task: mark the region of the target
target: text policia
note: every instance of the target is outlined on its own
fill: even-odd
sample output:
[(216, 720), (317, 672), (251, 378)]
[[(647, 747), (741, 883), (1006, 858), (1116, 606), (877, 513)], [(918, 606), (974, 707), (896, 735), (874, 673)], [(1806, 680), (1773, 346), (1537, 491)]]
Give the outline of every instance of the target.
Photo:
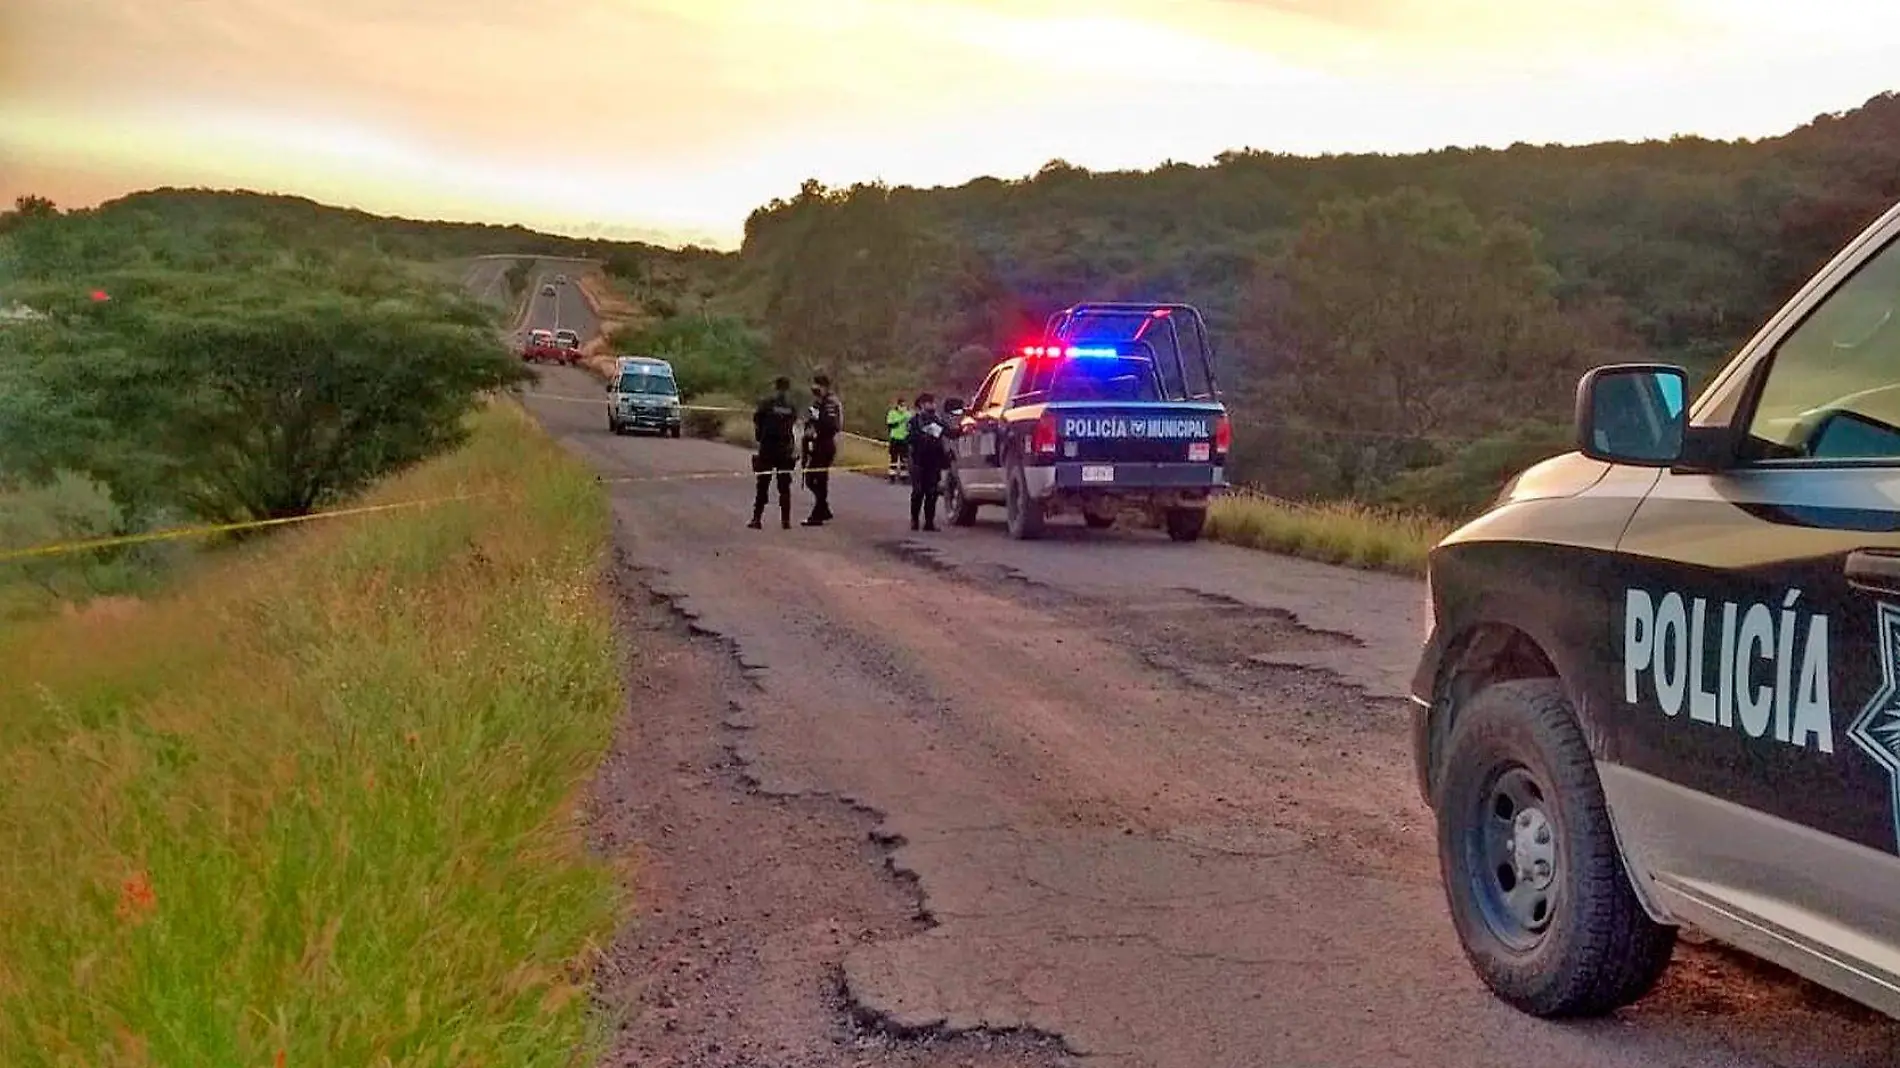
[(1798, 612), (1796, 608), (1802, 591), (1790, 588), (1778, 604), (1721, 602), (1669, 592), (1658, 598), (1643, 589), (1626, 591), (1623, 650), (1625, 702), (1633, 705), (1645, 703), (1641, 677), (1647, 672), (1651, 694), (1665, 716), (1678, 718), (1686, 710), (1691, 720), (1826, 753), (1833, 753), (1827, 615)]

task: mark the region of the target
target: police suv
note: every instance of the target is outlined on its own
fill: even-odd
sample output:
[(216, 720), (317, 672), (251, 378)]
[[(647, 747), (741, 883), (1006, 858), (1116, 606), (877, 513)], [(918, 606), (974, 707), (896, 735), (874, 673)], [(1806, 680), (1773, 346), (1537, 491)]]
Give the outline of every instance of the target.
[(682, 435), (683, 418), (679, 390), (670, 363), (657, 357), (617, 357), (614, 378), (607, 383), (608, 403), (608, 427), (611, 433), (622, 434), (635, 429), (651, 429), (663, 436), (678, 438)]
[(1596, 368), (1577, 388), (1577, 450), (1529, 468), (1506, 487), (1493, 508), (1433, 549), (1428, 574), (1429, 633), (1414, 684), (1417, 773), (1435, 816), (1441, 868), (1455, 926), (1474, 969), (1502, 999), (1540, 1017), (1603, 1013), (1642, 997), (1667, 966), (1678, 925), (1691, 925), (1891, 1015), (1900, 1015), (1900, 313), (1900, 206), (1849, 244), (1762, 328), (1690, 405), (1682, 369), (1643, 363)]
[(1143, 511), (1177, 541), (1192, 542), (1202, 534), (1210, 501), (1229, 487), (1224, 472), (1231, 440), (1230, 420), (1221, 399), (1202, 316), (1190, 305), (1106, 302), (1075, 305), (1051, 317), (1041, 338), (993, 366), (957, 419), (952, 469), (946, 474), (946, 502), (954, 524), (972, 526), (981, 505), (1003, 505), (1012, 538), (1039, 538), (1047, 518), (1066, 513), (1081, 515), (1088, 527), (1107, 528), (1125, 511)]

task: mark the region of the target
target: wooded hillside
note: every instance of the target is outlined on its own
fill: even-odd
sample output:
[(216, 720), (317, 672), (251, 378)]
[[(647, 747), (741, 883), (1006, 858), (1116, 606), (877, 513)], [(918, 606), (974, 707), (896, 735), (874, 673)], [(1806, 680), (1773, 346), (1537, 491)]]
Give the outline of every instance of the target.
[(1055, 160), (1029, 180), (980, 179), (954, 189), (826, 188), (814, 182), (752, 214), (732, 282), (710, 307), (759, 327), (767, 365), (835, 368), (876, 408), (894, 388), (968, 392), (990, 352), (1014, 342), (1056, 308), (1081, 299), (1177, 299), (1201, 306), (1218, 341), (1224, 382), (1238, 411), (1236, 473), (1282, 495), (1361, 498), (1458, 512), (1481, 504), (1513, 469), (1566, 447), (1568, 407), (1578, 371), (1596, 361), (1661, 358), (1709, 372), (1846, 239), (1900, 197), (1900, 97), (1887, 93), (1846, 114), (1826, 115), (1782, 137), (1746, 143), (1687, 138), (1634, 144), (1451, 149), (1420, 155), (1301, 158), (1258, 152), (1229, 153), (1210, 166), (1170, 164), (1148, 172), (1092, 173)]

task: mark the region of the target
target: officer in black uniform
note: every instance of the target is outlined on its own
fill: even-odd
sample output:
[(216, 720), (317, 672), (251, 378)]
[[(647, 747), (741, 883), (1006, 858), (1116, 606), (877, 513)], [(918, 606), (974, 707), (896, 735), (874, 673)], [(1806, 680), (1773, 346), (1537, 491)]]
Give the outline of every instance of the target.
[(802, 523), (806, 526), (820, 526), (834, 517), (828, 501), (830, 469), (837, 459), (837, 436), (842, 428), (843, 416), (841, 401), (832, 390), (828, 376), (819, 373), (812, 381), (815, 414), (806, 425), (811, 437), (807, 465), (806, 483), (815, 497), (812, 512)]
[(927, 391), (915, 397), (914, 412), (909, 422), (910, 477), (911, 483), (910, 506), (911, 530), (920, 530), (920, 513), (922, 519), (921, 530), (934, 532), (938, 529), (935, 522), (936, 509), (942, 486), (942, 476), (949, 463), (950, 423), (937, 411), (935, 396)]
[(760, 530), (771, 481), (776, 480), (782, 527), (788, 529), (791, 525), (791, 472), (797, 458), (794, 454), (794, 435), (798, 412), (789, 395), (792, 380), (781, 375), (774, 382), (775, 392), (759, 402), (753, 417), (757, 450), (752, 461), (753, 470), (757, 473), (755, 497), (750, 528)]

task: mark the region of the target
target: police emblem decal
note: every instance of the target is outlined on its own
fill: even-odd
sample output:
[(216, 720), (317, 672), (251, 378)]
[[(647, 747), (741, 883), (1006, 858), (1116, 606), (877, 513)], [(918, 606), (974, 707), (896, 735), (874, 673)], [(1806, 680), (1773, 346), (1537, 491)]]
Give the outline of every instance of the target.
[(1888, 771), (1892, 783), (1890, 790), (1896, 847), (1900, 849), (1900, 606), (1883, 602), (1877, 606), (1876, 625), (1881, 671), (1881, 685), (1848, 729), (1848, 736), (1870, 757)]

